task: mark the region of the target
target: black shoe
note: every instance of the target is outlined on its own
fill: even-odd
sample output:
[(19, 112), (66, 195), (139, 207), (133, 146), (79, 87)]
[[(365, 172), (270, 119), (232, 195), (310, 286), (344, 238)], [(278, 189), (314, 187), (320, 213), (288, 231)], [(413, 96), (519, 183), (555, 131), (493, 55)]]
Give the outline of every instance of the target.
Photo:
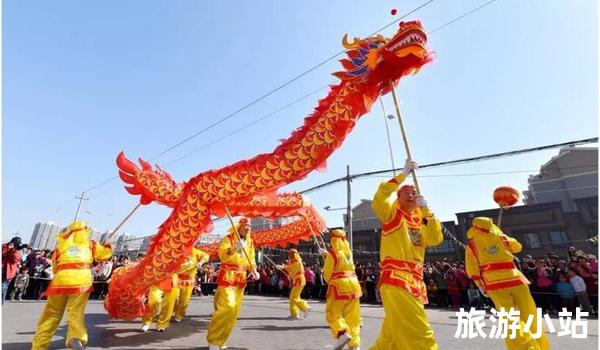
[(69, 347), (70, 349), (79, 350), (84, 350), (85, 348), (82, 344), (80, 340), (78, 339), (74, 339), (69, 343)]

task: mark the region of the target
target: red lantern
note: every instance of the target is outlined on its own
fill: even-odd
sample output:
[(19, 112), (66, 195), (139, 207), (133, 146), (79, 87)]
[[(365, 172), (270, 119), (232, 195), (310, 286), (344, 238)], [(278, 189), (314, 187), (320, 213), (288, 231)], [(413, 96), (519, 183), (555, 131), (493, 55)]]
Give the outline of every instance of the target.
[(515, 189), (511, 187), (507, 186), (502, 186), (494, 190), (493, 197), (495, 202), (502, 208), (510, 207), (517, 203), (520, 197), (520, 193)]

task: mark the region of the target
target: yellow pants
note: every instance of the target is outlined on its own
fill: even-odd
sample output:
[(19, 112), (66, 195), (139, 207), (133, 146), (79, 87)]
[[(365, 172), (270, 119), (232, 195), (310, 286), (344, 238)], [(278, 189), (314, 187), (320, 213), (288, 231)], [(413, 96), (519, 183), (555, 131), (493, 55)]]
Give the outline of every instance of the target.
[(149, 290), (147, 305), (147, 311), (143, 318), (143, 325), (150, 325), (154, 317), (158, 316), (161, 310), (162, 303), (163, 291), (157, 287), (151, 286)]
[(184, 319), (189, 302), (191, 298), (194, 287), (192, 284), (188, 286), (183, 286), (179, 287), (180, 291), (179, 296), (177, 303), (175, 307), (175, 319), (179, 321)]
[(348, 345), (350, 347), (356, 347), (360, 346), (360, 330), (361, 324), (360, 303), (359, 299), (345, 300), (335, 300), (332, 296), (326, 300), (326, 319), (330, 327), (333, 337), (337, 338), (341, 333), (346, 332), (353, 338)]
[(515, 339), (505, 338), (506, 347), (510, 350), (546, 350), (550, 349), (549, 341), (543, 329), (541, 331), (541, 337), (538, 339), (534, 339), (531, 332), (524, 332), (524, 325), (530, 314), (534, 316), (533, 322), (530, 329), (533, 333), (537, 333), (537, 316), (535, 303), (530, 293), (528, 285), (520, 285), (514, 287), (496, 290), (487, 292), (495, 305), (495, 309), (499, 311), (502, 307), (508, 312), (511, 307), (520, 311), (520, 316), (521, 322), (519, 331), (517, 331)]
[(381, 285), (380, 290), (381, 296), (384, 308), (385, 316), (380, 333), (375, 343), (369, 350), (395, 350), (399, 349), (422, 350), (437, 350), (438, 346), (434, 337), (433, 331), (428, 321), (423, 304), (416, 298), (403, 289), (398, 287), (387, 285)]
[(219, 286), (215, 292), (214, 301), (214, 312), (210, 323), (208, 327), (207, 336), (207, 342), (211, 345), (224, 346), (229, 338), (232, 332), (239, 314), (244, 294), (244, 288), (236, 287), (225, 287)]
[(85, 326), (84, 314), (90, 292), (87, 293), (68, 295), (49, 295), (43, 312), (39, 320), (37, 329), (32, 344), (32, 350), (46, 350), (51, 342), (52, 338), (58, 327), (66, 308), (67, 314), (67, 321), (68, 327), (66, 339), (67, 348), (71, 340), (76, 339), (80, 340), (83, 345), (87, 344), (88, 338), (87, 330)]
[(291, 289), (289, 297), (290, 306), (290, 316), (295, 317), (299, 315), (299, 311), (306, 311), (309, 307), (308, 303), (305, 300), (301, 299), (301, 293), (304, 287), (305, 286), (296, 286)]
[(171, 290), (163, 292), (163, 298), (162, 305), (158, 321), (157, 322), (157, 328), (161, 328), (166, 329), (170, 324), (171, 320), (179, 292), (179, 288), (174, 286)]

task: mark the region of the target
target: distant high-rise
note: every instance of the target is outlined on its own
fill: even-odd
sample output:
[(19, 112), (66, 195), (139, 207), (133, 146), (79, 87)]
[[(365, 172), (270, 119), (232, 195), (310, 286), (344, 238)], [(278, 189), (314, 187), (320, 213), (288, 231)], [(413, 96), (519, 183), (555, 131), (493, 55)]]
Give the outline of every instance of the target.
[(528, 205), (555, 202), (561, 202), (562, 207), (564, 212), (572, 212), (577, 211), (576, 204), (577, 199), (598, 196), (598, 148), (592, 147), (565, 147), (560, 149), (559, 154), (555, 156), (542, 166), (538, 175), (531, 176), (528, 180), (529, 184), (529, 190), (524, 192), (524, 203)]
[(54, 249), (56, 242), (56, 235), (62, 228), (58, 225), (52, 222), (47, 222), (45, 223), (37, 223), (34, 228), (30, 242), (31, 247), (36, 250), (50, 249)]

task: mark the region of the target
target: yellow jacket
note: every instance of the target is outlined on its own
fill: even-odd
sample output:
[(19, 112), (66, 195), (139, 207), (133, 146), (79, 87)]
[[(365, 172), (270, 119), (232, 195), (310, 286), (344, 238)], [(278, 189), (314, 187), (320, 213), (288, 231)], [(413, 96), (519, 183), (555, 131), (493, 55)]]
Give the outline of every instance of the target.
[(295, 253), (292, 259), (290, 260), (288, 265), (284, 268), (288, 274), (291, 281), (291, 287), (302, 286), (303, 288), (306, 284), (304, 265), (301, 258), (299, 254)]
[(93, 260), (104, 261), (112, 258), (112, 250), (109, 244), (102, 246), (93, 241), (88, 240), (90, 233), (88, 229), (79, 229), (81, 230), (62, 232), (57, 237), (57, 245), (53, 257), (53, 266), (54, 278), (51, 282), (46, 294), (50, 295), (65, 294), (76, 294), (88, 292), (92, 289), (92, 276), (91, 269)]
[(517, 240), (506, 235), (494, 224), (491, 218), (481, 217), (473, 218), (472, 226), (467, 232), (467, 238), (470, 240), (466, 247), (465, 255), (467, 275), (480, 287), (487, 291), (501, 289), (529, 283), (527, 279), (516, 267), (513, 261), (514, 258), (513, 253), (521, 252), (522, 246)]
[(245, 288), (246, 284), (246, 271), (250, 272), (256, 269), (254, 245), (249, 232), (246, 236), (244, 249), (252, 263), (250, 265), (243, 251), (236, 251), (236, 245), (238, 241), (236, 234), (231, 233), (222, 240), (218, 250), (218, 255), (221, 263), (217, 282), (219, 286), (233, 286)]
[(435, 246), (443, 242), (443, 238), (440, 221), (434, 217), (432, 210), (419, 208), (412, 213), (406, 213), (399, 208), (397, 200), (392, 201), (391, 196), (405, 179), (405, 175), (401, 174), (387, 182), (381, 183), (373, 199), (372, 208), (383, 224), (381, 237), (380, 258), (382, 271), (379, 284), (387, 284), (402, 288), (421, 300), (423, 303), (427, 303), (427, 294), (423, 278), (423, 263), (425, 259), (425, 249), (429, 246)]
[(195, 279), (197, 272), (199, 264), (209, 261), (209, 255), (201, 250), (194, 247), (192, 249), (192, 253), (181, 266), (178, 273), (179, 283), (180, 286), (187, 286), (195, 284)]
[(328, 284), (327, 298), (332, 298), (336, 300), (348, 300), (360, 298), (363, 294), (355, 272), (355, 267), (352, 254), (350, 250), (349, 245), (345, 238), (346, 233), (341, 230), (333, 230), (331, 234), (331, 247), (326, 255), (323, 270), (323, 277)]

